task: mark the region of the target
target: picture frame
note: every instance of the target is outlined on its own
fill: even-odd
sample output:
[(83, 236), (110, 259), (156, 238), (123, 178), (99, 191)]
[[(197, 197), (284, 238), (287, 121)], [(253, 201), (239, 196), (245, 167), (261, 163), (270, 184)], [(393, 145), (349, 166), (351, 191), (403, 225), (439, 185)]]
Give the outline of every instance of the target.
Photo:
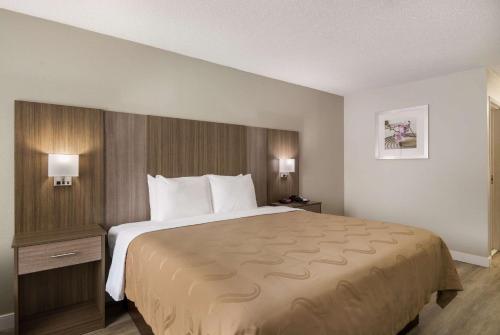
[(428, 148), (428, 117), (429, 105), (418, 106), (379, 112), (375, 115), (375, 159), (429, 159)]

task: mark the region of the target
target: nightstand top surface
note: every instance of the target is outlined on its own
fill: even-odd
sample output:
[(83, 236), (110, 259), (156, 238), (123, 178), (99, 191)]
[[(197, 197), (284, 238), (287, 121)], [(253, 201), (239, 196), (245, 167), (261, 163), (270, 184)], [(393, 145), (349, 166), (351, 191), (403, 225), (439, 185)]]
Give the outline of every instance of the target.
[(70, 227), (63, 229), (56, 230), (25, 233), (16, 233), (13, 240), (12, 245), (13, 248), (35, 245), (57, 242), (78, 239), (89, 237), (106, 235), (106, 231), (99, 225), (83, 225), (85, 226)]
[(319, 201), (312, 201), (312, 200), (306, 203), (292, 202), (288, 204), (281, 203), (279, 202), (275, 202), (270, 205), (274, 206), (285, 206), (289, 207), (298, 208), (311, 205), (321, 204), (321, 202)]

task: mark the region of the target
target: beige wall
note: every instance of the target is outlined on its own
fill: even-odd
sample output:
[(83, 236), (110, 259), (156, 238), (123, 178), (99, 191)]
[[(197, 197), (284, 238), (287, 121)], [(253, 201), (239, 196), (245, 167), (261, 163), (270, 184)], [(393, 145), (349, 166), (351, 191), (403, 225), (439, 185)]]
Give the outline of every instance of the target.
[[(431, 230), (440, 235), (452, 250), (483, 256), (488, 256), (488, 152), (486, 98), (486, 69), (478, 69), (396, 86), (356, 93), (345, 97), (345, 167), (345, 213), (349, 215), (413, 225)], [(374, 155), (375, 112), (429, 104), (429, 160), (375, 160)]]
[(14, 229), (14, 100), (19, 99), (100, 108), (117, 111), (158, 115), (296, 130), (300, 131), (301, 143), (301, 189), (303, 194), (314, 199), (323, 200), (325, 211), (339, 213), (343, 212), (343, 98), (338, 96), (266, 78), (129, 42), (5, 11), (0, 9), (0, 184), (0, 202), (2, 206), (0, 229), (0, 314), (12, 311), (12, 253), (10, 247)]

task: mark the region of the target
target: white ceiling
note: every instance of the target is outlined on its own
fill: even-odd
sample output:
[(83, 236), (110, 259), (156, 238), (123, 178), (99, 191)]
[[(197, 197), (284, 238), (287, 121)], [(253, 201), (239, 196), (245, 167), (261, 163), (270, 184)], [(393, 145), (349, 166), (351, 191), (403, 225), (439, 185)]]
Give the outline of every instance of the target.
[(495, 66), (500, 72), (500, 0), (191, 0), (0, 0), (0, 7), (152, 46), (258, 74), (338, 94), (343, 94), (372, 87), (385, 86), (482, 66)]

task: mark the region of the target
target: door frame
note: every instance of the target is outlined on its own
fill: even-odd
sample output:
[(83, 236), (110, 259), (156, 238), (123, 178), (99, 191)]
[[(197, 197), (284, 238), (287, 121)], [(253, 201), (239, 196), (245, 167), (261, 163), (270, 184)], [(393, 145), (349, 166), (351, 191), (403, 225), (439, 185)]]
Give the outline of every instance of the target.
[(494, 224), (493, 220), (494, 218), (493, 213), (494, 207), (493, 203), (494, 201), (493, 184), (491, 183), (491, 179), (493, 175), (494, 170), (493, 165), (493, 156), (492, 133), (492, 117), (491, 113), (493, 108), (500, 110), (500, 102), (489, 96), (488, 99), (487, 113), (487, 117), (488, 149), (488, 190), (488, 219), (489, 225), (488, 229), (489, 241), (489, 251), (492, 255), (496, 252), (500, 251), (495, 248), (494, 245), (493, 228)]

